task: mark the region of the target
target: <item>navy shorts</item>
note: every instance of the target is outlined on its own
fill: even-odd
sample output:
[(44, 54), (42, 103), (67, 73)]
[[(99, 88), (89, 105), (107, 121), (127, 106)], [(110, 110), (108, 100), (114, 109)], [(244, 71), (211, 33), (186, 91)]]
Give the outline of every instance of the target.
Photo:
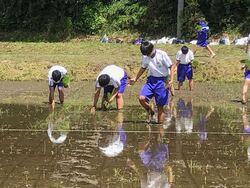
[(246, 70), (244, 73), (244, 78), (246, 79), (250, 79), (250, 70)]
[(188, 81), (189, 80), (193, 79), (193, 70), (191, 64), (179, 64), (177, 68), (177, 79), (179, 82), (183, 82), (185, 81), (185, 77), (187, 77)]
[(53, 87), (54, 88), (58, 87), (58, 89), (62, 89), (64, 86), (62, 82), (58, 82), (60, 83), (54, 83), (53, 86), (48, 85), (50, 86), (48, 87)]
[[(124, 76), (120, 81), (121, 84), (120, 85), (118, 89), (118, 93), (119, 93), (123, 94), (125, 91), (127, 85), (128, 79), (127, 73), (125, 72), (124, 71)], [(104, 94), (111, 93), (112, 93), (112, 92), (114, 88), (114, 87), (113, 85), (109, 85), (105, 87), (104, 88)]]

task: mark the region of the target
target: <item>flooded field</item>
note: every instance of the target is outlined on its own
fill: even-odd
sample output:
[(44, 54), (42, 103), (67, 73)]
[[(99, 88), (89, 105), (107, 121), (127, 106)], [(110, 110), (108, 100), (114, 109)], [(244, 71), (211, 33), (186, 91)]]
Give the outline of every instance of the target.
[(76, 83), (66, 92), (65, 102), (63, 106), (56, 104), (55, 112), (51, 112), (47, 103), (47, 82), (1, 82), (0, 101), (0, 187), (136, 187), (178, 187), (182, 188), (205, 187), (239, 187), (247, 188), (250, 184), (250, 105), (243, 106), (238, 102), (241, 84), (224, 85), (198, 84), (192, 94), (187, 90), (177, 92), (166, 108), (166, 117), (163, 125), (147, 123), (145, 112), (139, 104), (136, 97), (141, 85), (129, 88), (125, 94), (125, 107), (122, 112), (118, 112), (113, 109), (114, 103), (108, 111), (99, 111), (94, 115), (90, 114), (91, 99), (94, 88), (92, 82)]

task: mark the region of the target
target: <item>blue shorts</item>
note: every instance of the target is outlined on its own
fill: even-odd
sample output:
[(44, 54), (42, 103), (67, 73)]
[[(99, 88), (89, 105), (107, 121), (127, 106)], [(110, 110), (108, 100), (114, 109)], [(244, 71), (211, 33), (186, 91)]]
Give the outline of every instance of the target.
[(244, 73), (244, 78), (246, 79), (250, 79), (250, 70), (246, 70)]
[(189, 78), (187, 79), (189, 80), (193, 79), (193, 70), (191, 64), (179, 64), (177, 68), (177, 79), (179, 82), (183, 82), (185, 81), (185, 77)]
[(155, 97), (156, 105), (159, 106), (163, 106), (167, 104), (168, 100), (169, 91), (170, 90), (166, 89), (165, 82), (166, 78), (164, 77), (156, 77), (150, 76), (147, 78), (147, 82), (144, 85), (140, 92), (140, 96), (144, 96), (145, 97), (147, 101), (151, 100), (153, 96)]
[[(124, 76), (120, 81), (121, 84), (120, 85), (118, 89), (118, 93), (122, 93), (120, 94), (124, 93), (127, 85), (128, 77), (126, 72), (124, 72)], [(105, 87), (104, 88), (104, 94), (111, 93), (112, 93), (112, 92), (114, 88), (114, 87), (113, 85), (109, 85)]]
[(61, 88), (65, 87), (64, 86), (62, 82), (58, 82), (60, 83), (54, 83), (53, 86), (48, 86), (50, 87), (57, 88), (55, 87)]
[(177, 102), (177, 110), (179, 113), (181, 117), (185, 117), (188, 118), (192, 117), (192, 104), (189, 100), (186, 105), (184, 100), (180, 98)]

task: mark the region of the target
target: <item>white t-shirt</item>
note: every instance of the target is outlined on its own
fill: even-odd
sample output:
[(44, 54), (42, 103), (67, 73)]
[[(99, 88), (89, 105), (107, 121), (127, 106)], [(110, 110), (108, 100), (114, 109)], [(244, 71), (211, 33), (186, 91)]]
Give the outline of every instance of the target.
[(67, 72), (67, 70), (63, 67), (59, 65), (54, 65), (56, 66), (52, 66), (49, 70), (48, 74), (49, 86), (53, 86), (55, 82), (52, 78), (52, 72), (55, 70), (57, 70), (61, 72), (61, 77), (62, 79)]
[(156, 53), (154, 57), (152, 58), (147, 56), (143, 56), (141, 66), (143, 68), (147, 68), (148, 70), (148, 76), (159, 77), (164, 77), (168, 76), (169, 72), (169, 68), (171, 67), (172, 63), (171, 59), (169, 57), (166, 52), (162, 51), (163, 50), (156, 49)]
[(106, 74), (110, 76), (110, 81), (108, 85), (112, 85), (116, 88), (118, 88), (119, 87), (121, 83), (120, 84), (120, 80), (124, 77), (125, 73), (123, 69), (115, 65), (109, 65), (107, 66), (101, 71), (96, 80), (96, 87), (100, 87), (98, 80), (99, 76), (103, 74)]
[(176, 55), (176, 60), (181, 62), (179, 63), (182, 64), (187, 64), (191, 62), (194, 58), (194, 55), (192, 51), (190, 50), (189, 49), (187, 54), (183, 54), (181, 50), (179, 50)]

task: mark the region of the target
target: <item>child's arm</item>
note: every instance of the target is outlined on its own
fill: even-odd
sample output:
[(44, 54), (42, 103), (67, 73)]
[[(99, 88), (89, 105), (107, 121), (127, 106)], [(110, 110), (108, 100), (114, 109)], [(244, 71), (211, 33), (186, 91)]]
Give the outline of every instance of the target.
[(176, 64), (173, 64), (170, 69), (170, 80), (169, 78), (168, 84), (171, 85), (173, 83), (175, 70), (176, 68)]
[(93, 105), (91, 109), (91, 113), (94, 113), (96, 109), (96, 107), (99, 97), (101, 89), (100, 87), (97, 88), (96, 86), (94, 97)]
[(131, 79), (130, 79), (129, 83), (132, 85), (139, 79), (141, 75), (145, 72), (146, 68), (143, 68), (141, 67), (137, 74), (135, 78)]

